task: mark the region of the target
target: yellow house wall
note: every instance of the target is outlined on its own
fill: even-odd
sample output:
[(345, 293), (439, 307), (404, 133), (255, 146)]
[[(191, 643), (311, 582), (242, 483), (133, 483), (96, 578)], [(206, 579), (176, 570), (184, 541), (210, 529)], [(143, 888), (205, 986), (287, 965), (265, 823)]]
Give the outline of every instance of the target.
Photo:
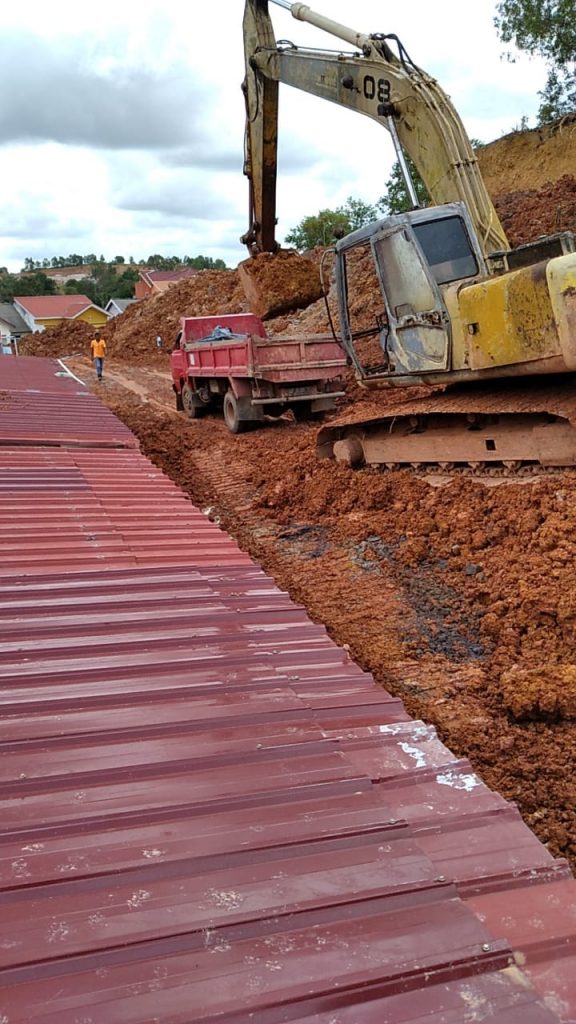
[(84, 321), (98, 327), (102, 327), (107, 323), (109, 318), (104, 312), (94, 308), (89, 308), (75, 318), (75, 319)]
[[(88, 308), (74, 319), (86, 322), (96, 327), (103, 327), (108, 321), (108, 317), (105, 312), (94, 308)], [(38, 326), (47, 327), (54, 327), (65, 321), (66, 318), (36, 318), (35, 322)]]
[(35, 318), (34, 323), (39, 327), (53, 327), (57, 325), (62, 322), (60, 318)]

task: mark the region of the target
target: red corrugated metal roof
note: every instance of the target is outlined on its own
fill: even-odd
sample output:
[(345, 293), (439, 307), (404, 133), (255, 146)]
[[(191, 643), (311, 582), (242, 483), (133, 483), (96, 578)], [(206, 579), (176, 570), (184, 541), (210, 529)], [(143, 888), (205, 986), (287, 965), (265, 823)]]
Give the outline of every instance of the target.
[[(95, 398), (87, 388), (66, 373), (62, 365), (55, 361), (29, 357), (3, 359), (0, 371), (0, 445), (54, 446), (101, 447), (121, 447), (136, 448), (138, 443), (133, 434)], [(27, 457), (23, 452), (16, 456), (15, 467), (17, 471), (25, 466)], [(32, 450), (32, 465), (39, 466), (43, 462)]]
[[(82, 387), (79, 383), (66, 369), (65, 365), (58, 360), (19, 356), (3, 360), (0, 370), (0, 396), (4, 397), (5, 393), (14, 392), (25, 394), (31, 392), (44, 395), (55, 394), (59, 396), (77, 394)], [(23, 412), (20, 418), (24, 418)]]
[[(156, 1022), (351, 1024), (454, 1024), (475, 1019), (500, 1024), (543, 1024), (575, 1018), (576, 887), (564, 863), (554, 861), (511, 807), (443, 746), (431, 727), (409, 719), (400, 701), (385, 693), (244, 554), (137, 451), (0, 447), (0, 565), (0, 699), (2, 718), (0, 809), (0, 1021), (104, 1024)], [(84, 397), (75, 395), (80, 439)]]

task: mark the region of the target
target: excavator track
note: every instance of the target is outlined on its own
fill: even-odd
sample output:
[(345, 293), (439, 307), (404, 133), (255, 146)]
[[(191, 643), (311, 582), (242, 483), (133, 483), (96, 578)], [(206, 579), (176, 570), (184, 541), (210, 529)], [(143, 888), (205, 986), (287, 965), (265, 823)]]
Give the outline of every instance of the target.
[(576, 467), (576, 383), (563, 378), (557, 383), (548, 378), (544, 384), (525, 378), (518, 385), (500, 381), (474, 388), (455, 388), (412, 400), (402, 400), (393, 395), (378, 417), (366, 419), (359, 413), (340, 417), (321, 429), (317, 437), (317, 449), (320, 457), (331, 458), (353, 467), (374, 466), (397, 468), (408, 466), (421, 470), (433, 468), (443, 472), (464, 468), (490, 473), (504, 472), (521, 474), (543, 467)]

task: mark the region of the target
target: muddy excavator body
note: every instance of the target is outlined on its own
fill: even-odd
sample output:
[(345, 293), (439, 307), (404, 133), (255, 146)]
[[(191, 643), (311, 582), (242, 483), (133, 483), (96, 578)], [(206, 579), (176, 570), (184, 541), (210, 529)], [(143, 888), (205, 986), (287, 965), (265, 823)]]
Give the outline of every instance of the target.
[[(351, 412), (322, 429), (318, 438), (319, 453), (355, 465), (500, 465), (517, 468), (525, 465), (576, 465), (576, 240), (569, 231), (511, 251), (480, 173), (478, 163), (456, 109), (436, 81), (413, 63), (396, 37), (379, 33), (364, 35), (315, 13), (305, 4), (271, 0), (289, 10), (297, 20), (306, 21), (354, 45), (353, 53), (307, 50), (274, 38), (266, 0), (246, 0), (244, 23), (246, 74), (244, 85), (247, 112), (245, 172), (250, 179), (251, 227), (244, 239), (252, 252), (274, 251), (278, 84), (283, 82), (373, 118), (390, 131), (396, 150), (410, 155), (436, 205), (395, 215), (359, 229), (335, 244), (335, 270), (340, 342), (360, 384), (367, 389), (388, 389), (392, 394), (376, 418), (360, 419)], [(370, 303), (359, 302), (353, 288), (359, 266), (370, 282)], [(421, 388), (417, 396), (406, 394), (408, 388)]]
[[(429, 394), (408, 400), (392, 395), (385, 415), (375, 422), (357, 423), (353, 417), (322, 429), (317, 442), (320, 453), (354, 465), (499, 464), (515, 468), (525, 464), (568, 466), (576, 464), (576, 391), (570, 381), (576, 370), (576, 237), (569, 232), (484, 258), (465, 205), (454, 203), (390, 217), (349, 235), (336, 245), (336, 274), (341, 340), (359, 381), (368, 389), (425, 387)], [(371, 278), (372, 314), (358, 308), (353, 289), (354, 269), (360, 262)]]

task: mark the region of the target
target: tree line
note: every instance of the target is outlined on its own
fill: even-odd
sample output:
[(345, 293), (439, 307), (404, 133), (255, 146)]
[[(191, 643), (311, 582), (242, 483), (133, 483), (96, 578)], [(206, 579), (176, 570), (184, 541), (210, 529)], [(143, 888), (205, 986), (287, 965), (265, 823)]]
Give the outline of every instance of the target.
[(224, 260), (200, 255), (194, 257), (164, 256), (160, 254), (154, 254), (145, 259), (137, 261), (132, 256), (127, 260), (122, 256), (116, 256), (108, 261), (103, 255), (97, 256), (93, 252), (85, 255), (77, 254), (71, 254), (67, 256), (55, 256), (37, 261), (27, 256), (24, 261), (23, 273), (41, 270), (83, 266), (97, 267), (103, 265), (115, 267), (120, 267), (124, 266), (160, 270), (175, 270), (184, 268), (205, 269), (227, 269)]
[[(190, 267), (198, 270), (227, 269), (223, 260), (199, 255), (195, 257), (166, 257), (156, 253), (145, 260), (136, 261), (131, 257), (127, 262), (121, 255), (108, 262), (103, 256), (98, 257), (94, 254), (72, 254), (37, 261), (27, 256), (21, 274), (10, 274), (5, 267), (0, 267), (0, 302), (12, 302), (16, 295), (27, 296), (61, 294), (84, 294), (95, 304), (104, 307), (111, 298), (133, 298), (140, 269), (167, 270), (176, 270)], [(63, 289), (59, 289), (57, 281), (44, 271), (51, 269), (64, 269), (68, 267), (89, 267), (89, 276), (67, 282)]]

